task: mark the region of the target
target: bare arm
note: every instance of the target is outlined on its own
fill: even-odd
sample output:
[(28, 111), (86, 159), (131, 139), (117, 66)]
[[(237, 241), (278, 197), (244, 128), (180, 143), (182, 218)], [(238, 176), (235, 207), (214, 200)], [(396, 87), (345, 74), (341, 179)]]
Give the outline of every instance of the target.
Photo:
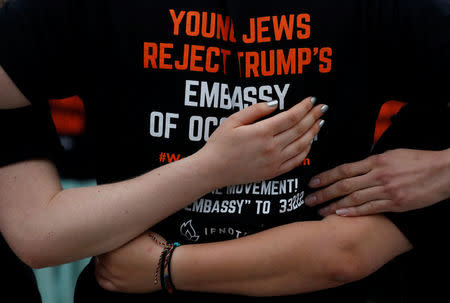
[[(57, 172), (53, 164), (46, 160), (30, 160), (0, 168), (0, 228), (5, 238), (18, 256), (32, 267), (43, 267), (64, 263), (113, 250), (139, 235), (147, 229), (206, 193), (226, 185), (251, 182), (274, 177), (290, 170), (299, 164), (309, 151), (310, 142), (319, 129), (320, 106), (314, 107), (309, 97), (291, 109), (268, 119), (253, 123), (274, 111), (276, 107), (261, 103), (257, 104), (231, 116), (215, 131), (206, 145), (194, 155), (158, 168), (134, 179), (118, 183), (93, 187), (62, 190)], [(19, 108), (30, 104), (0, 67), (0, 109)]]
[[(334, 287), (361, 279), (374, 272), (390, 260), (412, 248), (411, 244), (389, 220), (382, 216), (372, 216), (349, 218), (330, 216), (321, 221), (300, 222), (282, 226), (236, 240), (196, 245), (186, 245), (176, 248), (172, 260), (172, 277), (175, 287), (179, 290), (238, 294), (254, 296), (270, 296), (303, 293)], [(123, 292), (144, 292), (153, 291), (159, 288), (151, 283), (161, 249), (148, 235), (143, 235), (121, 248), (98, 258), (96, 275), (100, 285), (109, 290)]]

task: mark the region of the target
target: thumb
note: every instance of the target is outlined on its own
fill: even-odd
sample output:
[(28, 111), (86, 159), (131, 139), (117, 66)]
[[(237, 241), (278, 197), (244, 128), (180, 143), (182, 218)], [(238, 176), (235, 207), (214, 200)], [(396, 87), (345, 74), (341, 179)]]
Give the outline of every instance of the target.
[(243, 125), (247, 125), (252, 123), (274, 112), (278, 106), (278, 100), (273, 100), (275, 101), (257, 103), (242, 110), (230, 116), (228, 120), (232, 121), (235, 127)]

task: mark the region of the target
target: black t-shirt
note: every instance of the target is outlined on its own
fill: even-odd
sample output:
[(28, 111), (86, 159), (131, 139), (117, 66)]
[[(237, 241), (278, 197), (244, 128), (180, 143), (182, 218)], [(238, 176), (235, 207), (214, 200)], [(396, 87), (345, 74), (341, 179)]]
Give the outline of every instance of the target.
[[(369, 294), (373, 302), (440, 302), (447, 296), (446, 290), (448, 279), (441, 279), (450, 268), (450, 262), (448, 258), (448, 249), (442, 244), (447, 237), (448, 229), (448, 220), (447, 215), (450, 210), (449, 199), (426, 208), (400, 213), (386, 213), (387, 217), (393, 221), (414, 246), (413, 250), (395, 259), (369, 278), (370, 289)], [(437, 108), (408, 105), (392, 118), (392, 125), (380, 139), (374, 148), (373, 153), (380, 153), (386, 150), (398, 148), (407, 148), (423, 150), (442, 150), (450, 147), (450, 138), (447, 133), (450, 126), (450, 107), (444, 104)]]
[[(363, 159), (370, 154), (376, 117), (381, 104), (391, 98), (426, 107), (446, 103), (449, 96), (445, 86), (448, 75), (448, 2), (436, 0), (359, 1), (223, 1), (165, 1), (158, 3), (150, 1), (38, 1), (16, 0), (6, 6), (0, 19), (0, 32), (3, 42), (0, 52), (0, 63), (33, 105), (43, 104), (47, 99), (78, 94), (85, 102), (90, 135), (95, 137), (97, 143), (92, 148), (99, 183), (108, 183), (133, 177), (166, 163), (188, 156), (202, 147), (214, 129), (229, 115), (256, 102), (279, 100), (279, 110), (286, 110), (307, 96), (316, 96), (320, 102), (330, 106), (325, 125), (307, 158), (298, 168), (273, 180), (219, 189), (199, 199), (153, 228), (167, 238), (185, 243), (199, 243), (237, 238), (275, 226), (295, 221), (320, 219), (315, 210), (304, 206), (304, 197), (311, 191), (305, 184), (312, 175), (342, 163)], [(364, 281), (331, 290), (289, 298), (304, 301), (331, 298), (335, 301), (360, 302), (366, 297), (366, 287)], [(109, 300), (119, 299), (121, 295), (101, 293), (93, 278), (91, 264), (78, 281), (77, 298), (109, 295)], [(184, 301), (211, 300), (210, 294), (182, 294)], [(131, 298), (147, 301), (160, 294), (150, 294)]]
[(10, 248), (1, 235), (0, 238), (0, 254), (2, 266), (2, 272), (3, 278), (0, 284), (0, 299), (2, 303), (15, 303), (19, 302), (40, 303), (41, 299), (36, 280), (32, 271), (29, 267), (18, 259), (18, 258)]

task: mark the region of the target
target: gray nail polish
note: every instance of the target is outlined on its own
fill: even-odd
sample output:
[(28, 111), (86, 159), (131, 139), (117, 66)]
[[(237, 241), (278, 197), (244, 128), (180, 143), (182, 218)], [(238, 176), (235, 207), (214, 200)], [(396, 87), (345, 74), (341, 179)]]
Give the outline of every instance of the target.
[(316, 97), (312, 97), (310, 100), (313, 105), (316, 103), (317, 99)]
[(274, 107), (278, 106), (278, 100), (272, 100), (274, 101), (267, 102), (267, 105), (270, 107)]
[(321, 109), (322, 113), (326, 113), (327, 112), (329, 108), (328, 105), (324, 105), (324, 107), (323, 105)]
[(313, 138), (310, 142), (310, 145), (312, 145), (314, 141), (314, 140)]
[(323, 120), (319, 123), (319, 127), (322, 128), (324, 126), (325, 122), (325, 120)]
[(347, 209), (338, 209), (337, 211), (336, 209), (336, 214), (340, 216), (343, 216), (344, 217), (349, 215), (349, 210)]

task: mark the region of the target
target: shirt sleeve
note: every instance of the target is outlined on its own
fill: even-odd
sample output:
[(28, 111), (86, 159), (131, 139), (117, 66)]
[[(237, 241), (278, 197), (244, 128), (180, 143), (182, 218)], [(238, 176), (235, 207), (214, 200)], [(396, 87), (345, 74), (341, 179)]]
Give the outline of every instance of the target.
[(371, 66), (373, 73), (373, 94), (379, 94), (382, 101), (397, 100), (412, 103), (425, 104), (448, 103), (448, 80), (450, 76), (450, 2), (446, 0), (379, 0), (377, 1), (368, 1), (367, 15), (370, 37), (368, 45)]
[(76, 94), (79, 87), (80, 63), (80, 40), (75, 20), (78, 16), (75, 1), (71, 0), (16, 0), (7, 2), (0, 10), (0, 64), (18, 88), (32, 104), (32, 106), (11, 110), (0, 110), (0, 140), (1, 144), (0, 159), (0, 166), (6, 165), (33, 158), (43, 158), (52, 159), (55, 163), (63, 151), (49, 109), (48, 100), (72, 96)]
[(2, 146), (0, 150), (0, 167), (26, 160), (40, 158), (49, 159), (58, 165), (62, 157), (63, 149), (61, 145), (48, 108), (40, 106), (28, 106), (23, 108), (4, 110), (0, 110), (0, 141)]

